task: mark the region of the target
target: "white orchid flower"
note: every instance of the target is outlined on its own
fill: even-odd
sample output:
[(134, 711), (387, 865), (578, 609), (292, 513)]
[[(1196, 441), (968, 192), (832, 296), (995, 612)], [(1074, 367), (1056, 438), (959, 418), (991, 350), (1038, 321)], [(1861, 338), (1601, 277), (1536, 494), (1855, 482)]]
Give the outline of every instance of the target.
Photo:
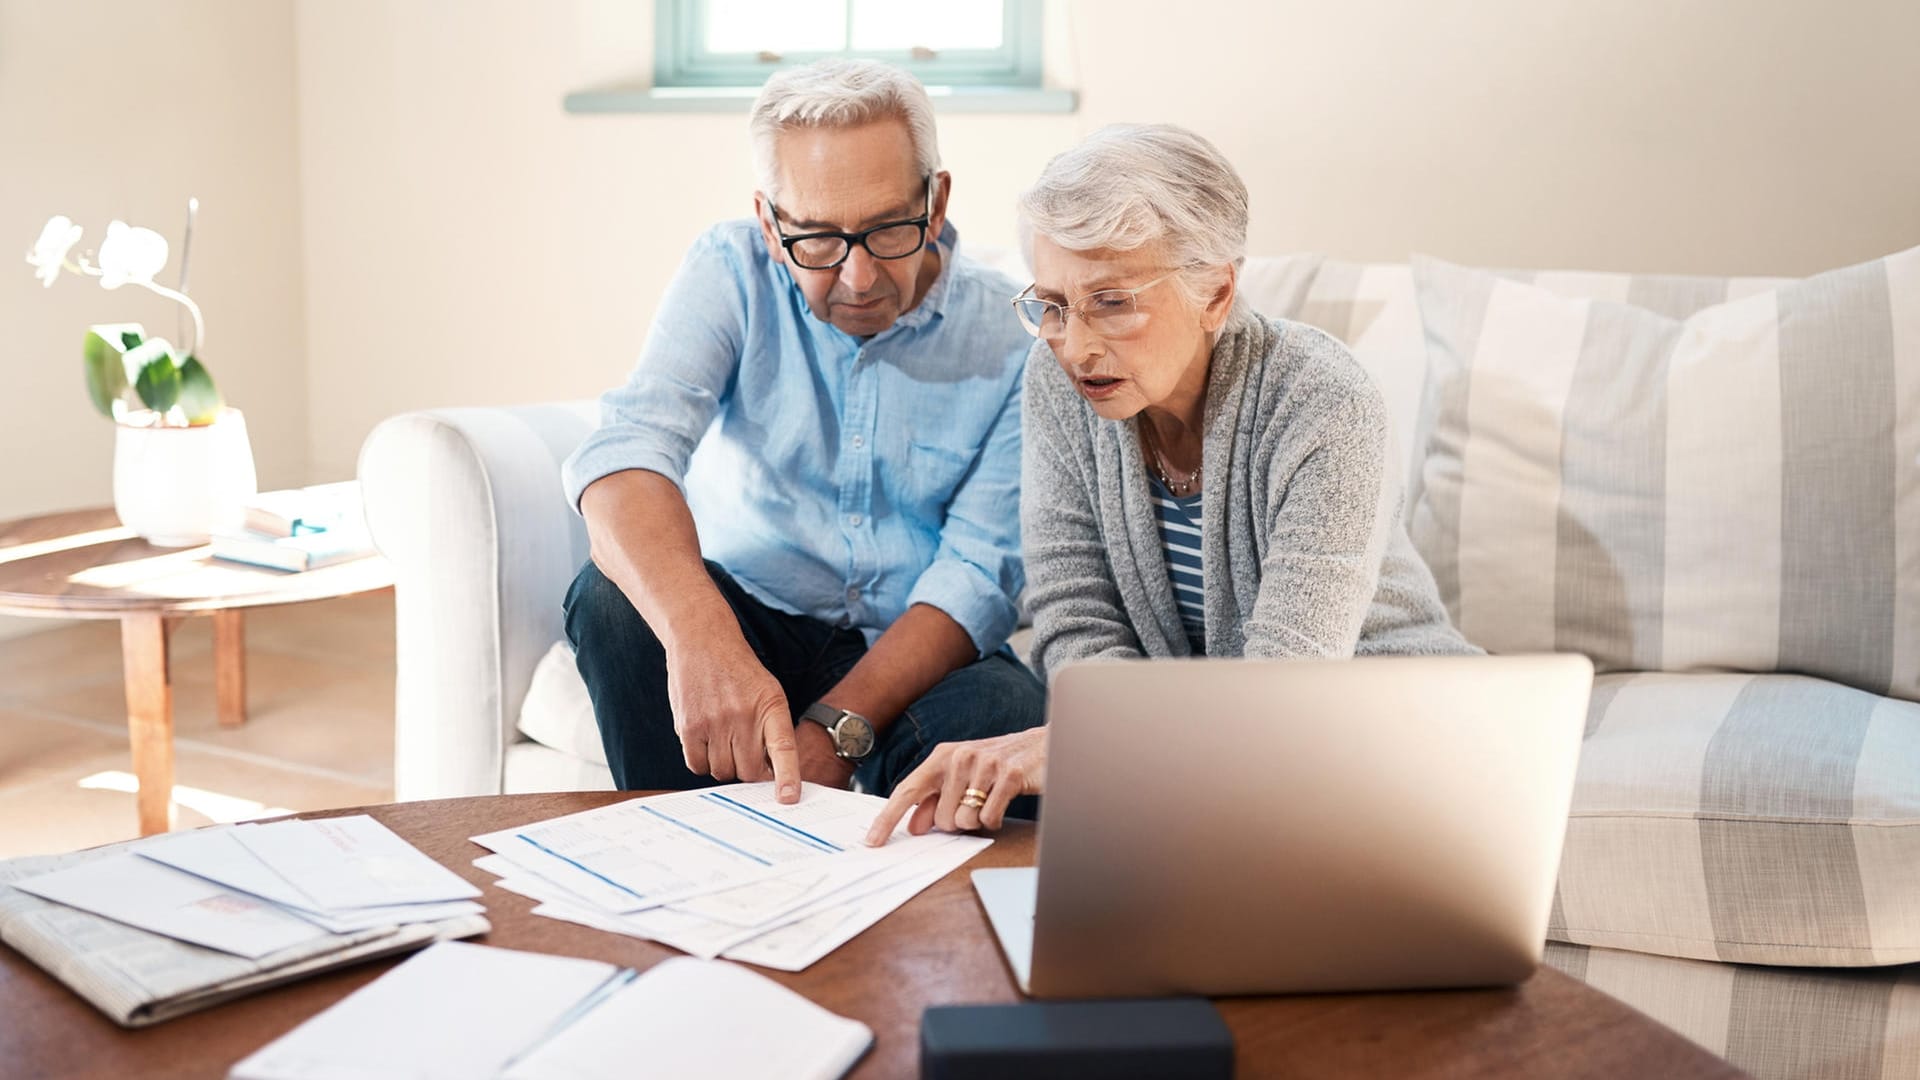
[(34, 276), (49, 288), (57, 278), (71, 249), (81, 237), (83, 230), (64, 215), (56, 215), (47, 222), (35, 245), (33, 252), (27, 256), (27, 262), (36, 268)]
[(130, 226), (116, 219), (108, 227), (107, 234), (98, 251), (102, 287), (112, 289), (131, 283), (152, 286), (154, 277), (166, 265), (169, 247), (164, 237), (150, 229)]

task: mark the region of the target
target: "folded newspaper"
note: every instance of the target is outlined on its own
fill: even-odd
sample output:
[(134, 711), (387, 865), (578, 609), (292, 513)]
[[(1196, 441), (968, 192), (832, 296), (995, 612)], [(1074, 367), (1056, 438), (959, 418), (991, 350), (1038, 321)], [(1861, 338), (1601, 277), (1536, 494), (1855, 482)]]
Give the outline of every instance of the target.
[(38, 897), (13, 887), (13, 883), (166, 841), (160, 836), (60, 855), (22, 857), (0, 861), (0, 938), (124, 1027), (144, 1027), (315, 973), (369, 959), (410, 951), (438, 941), (484, 934), (491, 928), (483, 914), (465, 914), (433, 921), (331, 933), (252, 959), (179, 940)]

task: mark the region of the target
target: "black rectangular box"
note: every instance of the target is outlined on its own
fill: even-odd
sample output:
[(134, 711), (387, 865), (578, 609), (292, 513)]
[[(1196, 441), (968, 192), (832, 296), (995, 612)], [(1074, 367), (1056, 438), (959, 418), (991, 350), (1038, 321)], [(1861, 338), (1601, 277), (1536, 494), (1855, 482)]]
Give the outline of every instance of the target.
[(1079, 1002), (1028, 1002), (1006, 1005), (934, 1006), (924, 1011), (921, 1029), (921, 1074), (924, 1080), (1015, 1080), (1069, 1076), (1084, 1080), (1227, 1080), (1233, 1075), (1233, 1037), (1215, 1007), (1203, 997)]

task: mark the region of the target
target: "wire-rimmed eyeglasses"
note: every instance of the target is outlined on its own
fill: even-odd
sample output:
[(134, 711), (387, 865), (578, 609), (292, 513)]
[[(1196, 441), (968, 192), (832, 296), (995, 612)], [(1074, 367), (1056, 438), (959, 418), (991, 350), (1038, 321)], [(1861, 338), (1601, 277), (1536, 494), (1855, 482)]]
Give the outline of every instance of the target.
[(1067, 315), (1078, 314), (1093, 332), (1104, 337), (1121, 335), (1139, 328), (1146, 320), (1148, 314), (1139, 309), (1137, 295), (1179, 274), (1177, 267), (1139, 286), (1129, 289), (1104, 289), (1089, 294), (1070, 304), (1062, 304), (1030, 295), (1035, 285), (1030, 285), (1011, 301), (1024, 327), (1035, 336), (1051, 342), (1064, 339)]
[(769, 199), (768, 204), (776, 235), (795, 265), (805, 269), (822, 270), (835, 268), (846, 260), (855, 244), (862, 246), (876, 259), (889, 260), (904, 258), (920, 250), (925, 244), (931, 216), (931, 175), (923, 178), (926, 188), (926, 208), (922, 215), (909, 219), (882, 223), (856, 233), (824, 231), (787, 236), (781, 228), (777, 206)]

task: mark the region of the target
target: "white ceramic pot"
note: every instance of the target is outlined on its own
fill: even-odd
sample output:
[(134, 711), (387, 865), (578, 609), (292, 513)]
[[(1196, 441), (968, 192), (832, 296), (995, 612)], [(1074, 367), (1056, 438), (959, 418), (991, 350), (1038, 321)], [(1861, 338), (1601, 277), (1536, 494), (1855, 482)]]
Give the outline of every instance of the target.
[(257, 493), (257, 481), (246, 425), (240, 410), (224, 409), (213, 423), (198, 427), (149, 427), (117, 423), (114, 474), (114, 507), (122, 523), (146, 541), (161, 547), (182, 547), (206, 543), (211, 533), (241, 528), (246, 502)]

